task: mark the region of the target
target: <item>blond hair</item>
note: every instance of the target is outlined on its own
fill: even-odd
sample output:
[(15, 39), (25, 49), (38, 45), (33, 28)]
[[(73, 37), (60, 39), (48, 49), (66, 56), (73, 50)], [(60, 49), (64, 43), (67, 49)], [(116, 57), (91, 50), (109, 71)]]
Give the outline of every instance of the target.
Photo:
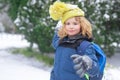
[[(92, 28), (90, 22), (84, 17), (76, 16), (75, 19), (80, 22), (80, 32), (82, 35), (82, 36), (90, 38), (92, 38)], [(65, 38), (63, 37), (67, 36), (67, 34), (65, 30), (64, 23), (63, 26), (59, 29), (58, 34), (58, 36), (61, 38)]]

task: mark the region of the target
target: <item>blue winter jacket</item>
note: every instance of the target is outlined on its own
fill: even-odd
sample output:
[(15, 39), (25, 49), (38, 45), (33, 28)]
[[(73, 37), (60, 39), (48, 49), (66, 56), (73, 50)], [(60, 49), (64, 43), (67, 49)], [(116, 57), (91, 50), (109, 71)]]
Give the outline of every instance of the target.
[[(69, 57), (74, 54), (78, 54), (77, 52), (76, 49), (68, 47), (60, 46), (59, 44), (59, 40), (60, 40), (58, 36), (57, 35), (56, 33), (53, 38), (52, 44), (55, 49), (55, 53), (54, 64), (53, 68), (51, 72), (51, 75), (50, 80), (88, 80), (84, 77), (82, 78), (78, 77), (80, 76), (76, 74), (76, 70), (73, 68), (74, 64), (71, 58)], [(95, 50), (94, 50), (92, 45), (91, 45), (86, 49), (84, 54), (79, 54), (80, 55), (88, 55), (93, 61), (92, 68), (86, 72), (88, 75), (92, 77), (92, 76), (96, 76), (99, 70), (98, 61), (95, 55), (96, 54)]]

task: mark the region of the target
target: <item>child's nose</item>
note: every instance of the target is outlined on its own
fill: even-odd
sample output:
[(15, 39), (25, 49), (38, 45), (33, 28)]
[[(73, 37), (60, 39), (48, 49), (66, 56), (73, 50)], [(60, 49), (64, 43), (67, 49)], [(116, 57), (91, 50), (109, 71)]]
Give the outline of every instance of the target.
[(73, 28), (73, 25), (70, 25), (70, 28)]

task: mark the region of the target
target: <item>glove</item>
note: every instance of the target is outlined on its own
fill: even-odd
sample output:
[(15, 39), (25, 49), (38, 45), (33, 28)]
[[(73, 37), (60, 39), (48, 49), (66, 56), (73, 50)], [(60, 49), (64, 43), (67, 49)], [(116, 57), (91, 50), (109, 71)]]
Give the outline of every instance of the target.
[(71, 58), (73, 59), (73, 63), (76, 65), (74, 65), (74, 69), (75, 69), (77, 74), (81, 76), (79, 77), (84, 77), (85, 74), (87, 70), (91, 68), (92, 66), (92, 59), (87, 56), (88, 55), (81, 56), (77, 54), (72, 55)]
[(55, 32), (59, 32), (58, 31), (62, 26), (62, 22), (60, 21), (59, 20), (55, 28)]

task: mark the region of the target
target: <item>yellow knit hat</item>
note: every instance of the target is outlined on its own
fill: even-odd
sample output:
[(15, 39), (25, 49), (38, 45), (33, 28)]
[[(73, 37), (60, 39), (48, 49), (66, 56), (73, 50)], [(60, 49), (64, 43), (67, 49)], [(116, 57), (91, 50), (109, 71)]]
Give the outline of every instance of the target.
[(76, 16), (84, 16), (84, 11), (83, 11), (76, 5), (66, 4), (63, 2), (57, 1), (55, 2), (54, 3), (54, 4), (50, 6), (49, 10), (50, 16), (53, 20), (61, 20), (64, 25), (64, 23), (68, 18), (70, 18)]

